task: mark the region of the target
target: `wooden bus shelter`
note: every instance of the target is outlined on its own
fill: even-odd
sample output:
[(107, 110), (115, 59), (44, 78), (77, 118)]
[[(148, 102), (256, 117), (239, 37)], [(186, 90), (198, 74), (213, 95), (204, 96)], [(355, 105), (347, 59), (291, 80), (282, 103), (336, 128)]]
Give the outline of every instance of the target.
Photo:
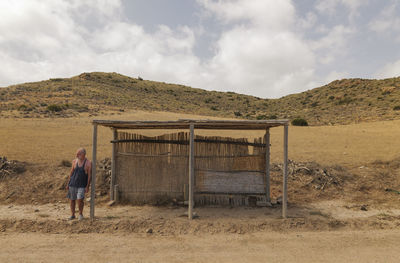
[[(251, 120), (189, 120), (185, 119), (176, 121), (128, 121), (106, 120), (92, 120), (93, 130), (92, 177), (90, 207), (90, 217), (94, 220), (95, 212), (95, 196), (96, 174), (97, 136), (97, 126), (102, 126), (112, 128), (113, 132), (112, 151), (111, 186), (110, 184), (111, 199), (113, 199), (114, 191), (116, 168), (115, 162), (117, 153), (116, 143), (136, 142), (144, 142), (144, 139), (123, 139), (117, 137), (118, 132), (129, 130), (144, 130), (155, 129), (164, 130), (168, 129), (189, 131), (188, 138), (178, 142), (169, 140), (156, 141), (154, 140), (146, 140), (147, 143), (182, 143), (187, 145), (188, 149), (185, 153), (187, 162), (185, 162), (187, 175), (186, 179), (188, 190), (188, 218), (192, 220), (193, 216), (194, 197), (195, 191), (194, 187), (195, 177), (195, 156), (195, 145), (210, 141), (195, 139), (195, 129), (218, 130), (259, 130), (266, 131), (262, 143), (250, 143), (230, 140), (228, 141), (217, 141), (220, 143), (249, 145), (261, 147), (265, 148), (264, 153), (265, 159), (261, 160), (264, 164), (265, 170), (263, 174), (265, 200), (270, 203), (270, 128), (284, 126), (283, 156), (282, 215), (283, 219), (287, 217), (287, 187), (288, 165), (288, 120), (259, 120), (255, 121)], [(216, 145), (216, 149), (221, 146)]]

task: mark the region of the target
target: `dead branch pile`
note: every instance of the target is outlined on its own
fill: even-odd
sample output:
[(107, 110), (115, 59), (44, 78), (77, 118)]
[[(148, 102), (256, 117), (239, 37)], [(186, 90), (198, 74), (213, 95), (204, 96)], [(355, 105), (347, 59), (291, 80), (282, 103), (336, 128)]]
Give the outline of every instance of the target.
[[(288, 178), (294, 181), (298, 181), (304, 186), (310, 186), (318, 190), (323, 190), (331, 186), (341, 187), (343, 185), (344, 181), (348, 174), (345, 168), (338, 166), (323, 167), (317, 163), (313, 162), (298, 163), (292, 160), (289, 160), (288, 165)], [(272, 164), (271, 170), (277, 172), (277, 171), (282, 172), (283, 170), (283, 164)]]
[(98, 176), (97, 179), (96, 186), (100, 193), (100, 195), (105, 195), (109, 193), (110, 184), (111, 176), (111, 159), (109, 158), (105, 158), (97, 163), (97, 172)]
[(24, 163), (23, 163), (13, 160), (8, 161), (6, 157), (1, 157), (0, 155), (0, 179), (16, 174), (18, 174), (23, 172), (26, 170), (25, 167)]

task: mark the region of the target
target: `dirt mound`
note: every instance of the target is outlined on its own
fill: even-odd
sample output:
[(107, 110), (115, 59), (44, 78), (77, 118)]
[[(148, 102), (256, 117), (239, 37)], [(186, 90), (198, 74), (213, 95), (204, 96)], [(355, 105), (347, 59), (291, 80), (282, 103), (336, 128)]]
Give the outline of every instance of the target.
[[(346, 180), (351, 178), (350, 173), (343, 167), (337, 165), (335, 166), (324, 167), (314, 162), (296, 162), (292, 160), (289, 160), (288, 165), (288, 178), (293, 181), (297, 181), (301, 183), (304, 188), (309, 186), (317, 190), (323, 190), (331, 187), (340, 188), (342, 187)], [(272, 164), (271, 170), (277, 172), (283, 172), (283, 164)]]
[(397, 229), (400, 225), (400, 217), (393, 217), (384, 219), (376, 217), (341, 220), (330, 218), (317, 217), (303, 218), (294, 218), (282, 219), (278, 218), (274, 219), (269, 218), (241, 220), (234, 219), (224, 220), (207, 220), (209, 219), (189, 221), (185, 218), (173, 219), (111, 219), (103, 218), (92, 221), (87, 219), (82, 222), (76, 221), (57, 220), (11, 219), (0, 219), (0, 232), (23, 232), (64, 233), (137, 233), (167, 236), (183, 235), (190, 234), (217, 234), (221, 233), (230, 234), (244, 234), (268, 231), (313, 231), (347, 229), (369, 230), (374, 229)]
[(26, 171), (25, 164), (21, 162), (14, 160), (10, 160), (9, 162), (5, 156), (3, 157), (0, 156), (0, 179), (10, 176), (14, 176), (13, 175), (22, 173)]
[(97, 163), (96, 176), (96, 189), (99, 195), (103, 196), (108, 194), (110, 190), (111, 172), (111, 159), (109, 158), (105, 158)]

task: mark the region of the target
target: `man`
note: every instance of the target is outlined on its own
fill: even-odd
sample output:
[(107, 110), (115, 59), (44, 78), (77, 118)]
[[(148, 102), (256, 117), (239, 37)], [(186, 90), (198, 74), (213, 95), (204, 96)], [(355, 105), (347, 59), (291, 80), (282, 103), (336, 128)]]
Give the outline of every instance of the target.
[(73, 160), (68, 182), (67, 187), (68, 192), (67, 196), (70, 200), (71, 217), (70, 215), (69, 220), (75, 219), (75, 210), (76, 200), (78, 201), (79, 213), (79, 220), (83, 220), (83, 213), (85, 193), (88, 193), (89, 188), (91, 180), (91, 174), (92, 164), (86, 157), (86, 150), (83, 148), (79, 148), (76, 153), (77, 159)]

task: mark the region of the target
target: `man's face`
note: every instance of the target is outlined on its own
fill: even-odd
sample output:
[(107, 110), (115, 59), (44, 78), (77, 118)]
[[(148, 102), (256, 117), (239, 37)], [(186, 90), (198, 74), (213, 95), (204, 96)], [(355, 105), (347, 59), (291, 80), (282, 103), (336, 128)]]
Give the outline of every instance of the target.
[(82, 152), (78, 150), (76, 153), (76, 157), (81, 160), (84, 160), (85, 156)]

